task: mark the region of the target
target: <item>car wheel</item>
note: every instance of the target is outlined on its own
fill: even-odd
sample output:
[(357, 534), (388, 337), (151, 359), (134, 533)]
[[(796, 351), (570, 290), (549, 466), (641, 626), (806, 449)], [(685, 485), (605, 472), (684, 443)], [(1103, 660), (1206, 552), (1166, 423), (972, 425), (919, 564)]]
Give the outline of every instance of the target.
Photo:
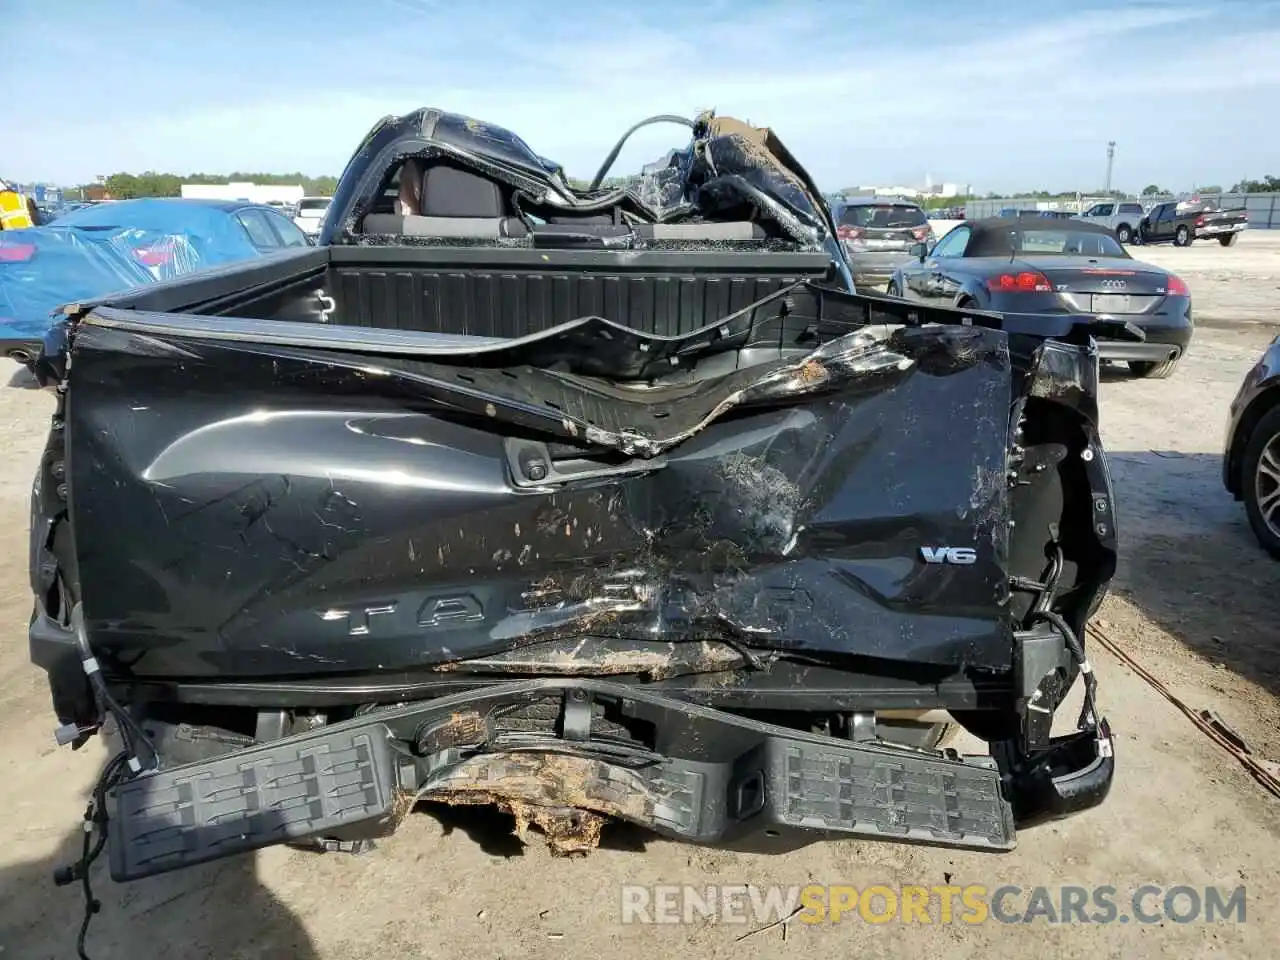
[(1234, 233), (1217, 238), (1220, 244), (1225, 247), (1234, 246), (1239, 235), (1238, 233)]
[(1177, 227), (1175, 235), (1175, 245), (1185, 247), (1190, 245), (1192, 241), (1191, 233), (1185, 225)]
[(1177, 365), (1179, 357), (1163, 361), (1129, 361), (1128, 365), (1131, 371), (1135, 376), (1145, 379), (1165, 379), (1171, 376)]
[(1132, 237), (1132, 233), (1129, 226), (1126, 224), (1121, 224), (1116, 231), (1119, 242), (1123, 244), (1127, 244), (1131, 242)]
[(1254, 428), (1248, 440), (1242, 464), (1243, 497), (1249, 522), (1260, 544), (1273, 556), (1280, 560), (1280, 406), (1266, 414)]

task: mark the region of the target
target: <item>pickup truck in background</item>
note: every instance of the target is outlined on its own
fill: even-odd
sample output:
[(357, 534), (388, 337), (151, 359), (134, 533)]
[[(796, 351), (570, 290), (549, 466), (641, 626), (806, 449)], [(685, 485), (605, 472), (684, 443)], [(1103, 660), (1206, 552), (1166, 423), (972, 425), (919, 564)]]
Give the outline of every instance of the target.
[(1197, 239), (1217, 239), (1222, 246), (1232, 246), (1248, 225), (1246, 211), (1242, 208), (1224, 211), (1208, 201), (1171, 201), (1155, 205), (1140, 222), (1138, 236), (1139, 242), (1145, 244), (1170, 242), (1177, 246), (1188, 246)]
[[(378, 122), (343, 173), (316, 245), (66, 308), (35, 366), (58, 400), (32, 498), (30, 655), (48, 673), (60, 741), (78, 746), (101, 730), (119, 750), (98, 781), (113, 877), (126, 881), (286, 841), (346, 845), (391, 832), (417, 800), (495, 805), (540, 828), (557, 852), (590, 850), (611, 817), (682, 840), (774, 851), (837, 835), (1007, 851), (1018, 828), (1101, 804), (1114, 776), (1113, 746), (1083, 646), (1086, 626), (1116, 568), (1115, 503), (1098, 431), (1097, 335), (1117, 336), (1120, 320), (951, 309), (857, 294), (831, 212), (809, 175), (773, 133), (723, 116), (655, 117), (628, 130), (585, 189), (504, 128), (433, 108)], [(602, 186), (629, 133), (656, 120), (688, 127), (689, 143), (616, 188)], [(945, 723), (957, 723), (991, 746), (971, 758), (938, 747)], [(1054, 736), (1053, 719), (1077, 679), (1085, 686), (1080, 718)]]
[(1092, 223), (1105, 225), (1112, 229), (1121, 243), (1129, 243), (1135, 236), (1144, 214), (1141, 204), (1134, 202), (1100, 202), (1094, 204), (1079, 214), (1079, 218)]

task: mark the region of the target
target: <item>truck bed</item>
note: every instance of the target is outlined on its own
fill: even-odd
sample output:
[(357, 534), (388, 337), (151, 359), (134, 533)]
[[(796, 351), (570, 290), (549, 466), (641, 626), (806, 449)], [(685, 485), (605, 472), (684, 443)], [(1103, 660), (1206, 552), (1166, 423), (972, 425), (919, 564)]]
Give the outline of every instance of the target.
[(529, 336), (582, 317), (596, 316), (654, 336), (679, 336), (709, 325), (801, 280), (821, 280), (831, 268), (826, 253), (777, 252), (549, 250), (482, 247), (331, 246), (282, 255), (147, 288), (100, 301), (113, 307), (142, 311), (326, 323), (332, 325), (507, 338)]

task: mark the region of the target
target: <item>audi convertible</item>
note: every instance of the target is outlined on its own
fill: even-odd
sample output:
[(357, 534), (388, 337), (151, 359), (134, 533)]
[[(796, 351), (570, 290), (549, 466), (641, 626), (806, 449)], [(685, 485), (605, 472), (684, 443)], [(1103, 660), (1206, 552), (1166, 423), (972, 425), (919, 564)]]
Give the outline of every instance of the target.
[(1110, 229), (1089, 223), (998, 217), (960, 223), (931, 246), (915, 244), (911, 258), (896, 269), (888, 285), (888, 295), (933, 305), (1024, 313), (1091, 315), (1125, 321), (1143, 330), (1143, 341), (1098, 340), (1100, 360), (1126, 362), (1135, 375), (1151, 378), (1169, 377), (1190, 344), (1193, 328), (1190, 292), (1185, 282), (1167, 270), (1131, 258)]

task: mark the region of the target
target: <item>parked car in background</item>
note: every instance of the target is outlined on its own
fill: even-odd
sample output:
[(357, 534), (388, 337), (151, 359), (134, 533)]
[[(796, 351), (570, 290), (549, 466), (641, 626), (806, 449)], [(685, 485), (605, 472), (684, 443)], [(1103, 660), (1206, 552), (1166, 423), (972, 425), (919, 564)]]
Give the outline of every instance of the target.
[(0, 353), (29, 367), (51, 322), (51, 312), (60, 304), (129, 288), (150, 282), (150, 275), (142, 264), (115, 249), (111, 238), (84, 234), (74, 229), (52, 226), (0, 232)]
[(1045, 209), (1021, 208), (1002, 208), (998, 216), (1002, 218), (1030, 218), (1053, 219), (1066, 219), (1074, 216), (1071, 212)]
[(1226, 488), (1236, 499), (1244, 502), (1248, 522), (1260, 544), (1276, 558), (1280, 560), (1280, 337), (1276, 337), (1266, 349), (1256, 364), (1246, 375), (1230, 407), (1226, 444), (1223, 456), (1223, 481)]
[[(164, 260), (157, 254), (150, 265), (162, 271), (171, 266), (177, 276), (200, 267), (246, 259), (259, 255), (308, 245), (306, 234), (287, 217), (268, 205), (240, 201), (168, 198), (146, 198), (88, 206), (64, 215), (57, 222), (59, 226), (96, 230), (128, 229), (185, 237), (200, 264), (187, 267)], [(168, 279), (163, 274), (156, 279)]]
[(182, 276), (208, 267), (245, 260), (283, 250), (309, 246), (310, 241), (289, 218), (264, 205), (214, 200), (152, 198), (87, 205), (64, 214), (51, 225), (5, 233), (8, 241), (0, 251), (0, 353), (25, 363), (33, 356), (51, 323), (51, 315), (60, 305)]
[(304, 197), (296, 205), (294, 216), (294, 223), (308, 236), (316, 236), (319, 232), (332, 198), (322, 197)]
[(1144, 216), (1143, 206), (1139, 203), (1123, 201), (1107, 201), (1093, 204), (1080, 214), (1078, 218), (1091, 223), (1104, 225), (1113, 230), (1121, 243), (1129, 243), (1133, 239)]
[(898, 265), (910, 259), (912, 246), (921, 242), (932, 242), (934, 235), (924, 210), (915, 201), (864, 197), (846, 199), (839, 202), (833, 210), (838, 235), (850, 262), (856, 286), (882, 289)]
[(1171, 242), (1177, 246), (1188, 246), (1197, 239), (1217, 239), (1222, 246), (1231, 246), (1235, 244), (1239, 234), (1247, 228), (1247, 214), (1244, 208), (1223, 211), (1210, 201), (1175, 202), (1171, 201), (1155, 205), (1140, 222), (1138, 237), (1140, 243), (1154, 243)]
[(966, 221), (949, 232), (931, 248), (918, 244), (909, 263), (899, 267), (889, 285), (889, 294), (932, 305), (966, 307), (1019, 313), (1080, 314), (1121, 318), (1144, 330), (1144, 342), (1099, 339), (1099, 358), (1126, 362), (1138, 377), (1168, 378), (1190, 342), (1193, 329), (1189, 289), (1181, 279), (1166, 270), (1131, 258), (1108, 227), (1077, 220), (1050, 222), (1018, 217)]

